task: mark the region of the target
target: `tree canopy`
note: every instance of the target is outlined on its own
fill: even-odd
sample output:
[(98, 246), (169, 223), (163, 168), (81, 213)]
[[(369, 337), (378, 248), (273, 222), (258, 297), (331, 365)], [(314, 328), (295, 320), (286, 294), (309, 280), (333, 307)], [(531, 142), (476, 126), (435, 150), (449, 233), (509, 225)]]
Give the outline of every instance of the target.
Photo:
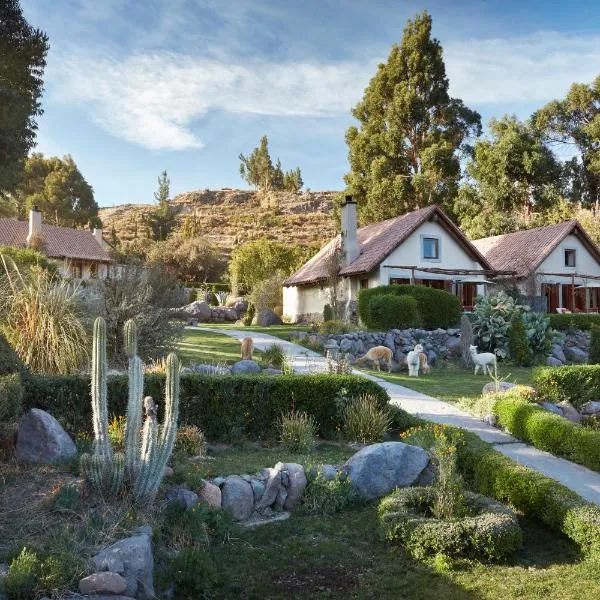
[(153, 241), (162, 241), (166, 240), (176, 223), (174, 211), (169, 203), (170, 187), (170, 180), (166, 170), (161, 173), (158, 179), (158, 188), (154, 195), (155, 200), (158, 204), (157, 208), (147, 217), (147, 225), (150, 230)]
[(481, 134), (480, 114), (465, 106), (461, 100), (450, 97), (441, 44), (431, 36), (432, 18), (426, 11), (408, 22), (401, 43), (393, 46), (386, 63), (380, 65), (365, 91), (363, 98), (351, 112), (360, 125), (350, 127), (346, 133), (350, 171), (345, 177), (347, 192), (353, 194), (358, 201), (361, 223), (380, 221), (434, 203), (448, 206), (456, 193), (460, 176), (460, 153), (468, 150), (465, 143), (469, 136)]
[(42, 114), (40, 98), (43, 90), (43, 76), (49, 44), (46, 34), (28, 24), (24, 17), (18, 0), (4, 0), (0, 5), (0, 201), (3, 205), (3, 212), (7, 212), (5, 198), (8, 193), (13, 192), (20, 178), (23, 165), (28, 153), (34, 145), (37, 126), (36, 118)]

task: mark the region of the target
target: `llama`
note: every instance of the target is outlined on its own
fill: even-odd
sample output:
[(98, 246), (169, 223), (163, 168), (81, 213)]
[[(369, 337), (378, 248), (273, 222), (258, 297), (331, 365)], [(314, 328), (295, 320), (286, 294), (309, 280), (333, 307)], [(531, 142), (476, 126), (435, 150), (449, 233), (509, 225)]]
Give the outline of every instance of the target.
[(424, 375), (429, 375), (430, 373), (430, 367), (428, 361), (427, 355), (425, 352), (421, 352), (420, 354), (419, 352), (419, 368), (420, 372)]
[(252, 360), (254, 347), (253, 339), (250, 337), (244, 337), (241, 341), (241, 356), (242, 360)]
[(406, 361), (407, 363), (409, 376), (413, 376), (418, 377), (419, 373), (419, 368), (421, 363), (421, 359), (420, 357), (423, 352), (423, 346), (420, 344), (416, 344), (414, 349), (407, 354)]
[[(497, 361), (495, 353), (477, 353), (477, 346), (470, 345), (469, 351), (475, 365), (474, 373), (476, 376), (479, 371), (480, 367), (482, 367), (484, 376), (486, 372), (492, 377), (497, 368)], [(491, 370), (493, 365), (494, 372)]]
[(365, 355), (356, 360), (356, 365), (362, 364), (368, 360), (372, 361), (378, 371), (381, 371), (380, 363), (380, 359), (384, 359), (388, 367), (388, 372), (391, 372), (392, 360), (392, 351), (388, 348), (384, 346), (375, 346), (368, 351)]

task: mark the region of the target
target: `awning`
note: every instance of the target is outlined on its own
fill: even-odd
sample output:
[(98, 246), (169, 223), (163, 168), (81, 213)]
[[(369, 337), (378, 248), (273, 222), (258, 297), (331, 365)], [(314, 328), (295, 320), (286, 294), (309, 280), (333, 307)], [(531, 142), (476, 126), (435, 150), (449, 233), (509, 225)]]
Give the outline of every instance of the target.
[(463, 279), (458, 279), (452, 280), (456, 283), (464, 283), (483, 284), (490, 284), (494, 283), (488, 280), (473, 278), (461, 278)]
[(577, 285), (576, 287), (581, 288), (600, 288), (600, 281), (591, 281), (584, 284)]

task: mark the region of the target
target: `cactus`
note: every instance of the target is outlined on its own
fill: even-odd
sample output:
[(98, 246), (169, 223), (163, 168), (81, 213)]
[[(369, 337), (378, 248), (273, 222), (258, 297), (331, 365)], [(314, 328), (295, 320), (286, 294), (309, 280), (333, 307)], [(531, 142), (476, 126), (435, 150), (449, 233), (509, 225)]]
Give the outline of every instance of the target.
[(94, 454), (101, 456), (104, 460), (111, 460), (112, 450), (108, 437), (107, 389), (106, 366), (106, 324), (103, 318), (99, 317), (94, 321), (93, 334), (92, 371), (91, 390), (94, 433), (95, 437), (94, 448)]
[(142, 403), (144, 378), (142, 361), (137, 355), (137, 328), (133, 320), (128, 320), (125, 324), (125, 347), (129, 360), (129, 384), (126, 427), (125, 432), (125, 469), (128, 480), (133, 480), (139, 470), (139, 460), (140, 430), (142, 422)]
[(135, 322), (132, 318), (126, 321), (124, 328), (124, 343), (125, 351), (129, 359), (130, 359), (137, 355), (138, 344), (137, 343), (137, 327)]

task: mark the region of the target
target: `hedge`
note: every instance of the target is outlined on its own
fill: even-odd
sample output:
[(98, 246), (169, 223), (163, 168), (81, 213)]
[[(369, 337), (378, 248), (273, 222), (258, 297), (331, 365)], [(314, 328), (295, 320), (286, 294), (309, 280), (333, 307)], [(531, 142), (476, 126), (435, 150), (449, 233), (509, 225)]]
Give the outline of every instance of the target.
[(458, 325), (462, 312), (460, 302), (456, 296), (444, 291), (419, 285), (390, 285), (361, 290), (358, 299), (358, 311), (362, 322), (369, 326), (369, 306), (374, 297), (388, 294), (413, 296), (417, 301), (421, 321), (420, 325), (427, 329), (446, 328)]
[(541, 367), (534, 370), (532, 384), (537, 390), (539, 396), (550, 402), (558, 402), (567, 400), (579, 408), (584, 404), (590, 401), (598, 400), (600, 392), (600, 365), (570, 365), (557, 367)]
[[(341, 425), (341, 417), (336, 397), (341, 394), (352, 396), (363, 394), (372, 394), (385, 407), (390, 399), (385, 390), (374, 382), (357, 376), (320, 374), (310, 375), (260, 375), (256, 376), (242, 375), (215, 376), (194, 373), (182, 375), (180, 390), (180, 422), (199, 426), (209, 440), (227, 440), (244, 435), (252, 439), (263, 439), (273, 434), (275, 421), (281, 413), (294, 409), (307, 412), (315, 418), (320, 435), (326, 438), (334, 438)], [(66, 429), (74, 433), (91, 431), (90, 378), (82, 376), (34, 376), (26, 379), (24, 404), (26, 408), (40, 408), (48, 411), (60, 421)], [(108, 378), (109, 414), (125, 415), (128, 390), (128, 376), (121, 375)], [(161, 411), (165, 377), (159, 374), (146, 374), (144, 393), (155, 398)]]
[(600, 431), (593, 430), (574, 423), (544, 409), (535, 404), (504, 394), (499, 397), (494, 406), (493, 411), (497, 418), (499, 423), (513, 435), (533, 445), (538, 448), (563, 457), (596, 471), (600, 471)]
[(370, 302), (368, 309), (368, 320), (366, 323), (369, 328), (385, 330), (397, 328), (406, 328), (417, 327), (420, 323), (421, 319), (416, 298), (406, 295), (385, 294), (374, 297)]
[(586, 313), (556, 314), (552, 313), (547, 315), (550, 320), (550, 324), (553, 329), (563, 331), (567, 331), (576, 329), (581, 330), (589, 330), (594, 325), (600, 325), (600, 314), (596, 313)]

